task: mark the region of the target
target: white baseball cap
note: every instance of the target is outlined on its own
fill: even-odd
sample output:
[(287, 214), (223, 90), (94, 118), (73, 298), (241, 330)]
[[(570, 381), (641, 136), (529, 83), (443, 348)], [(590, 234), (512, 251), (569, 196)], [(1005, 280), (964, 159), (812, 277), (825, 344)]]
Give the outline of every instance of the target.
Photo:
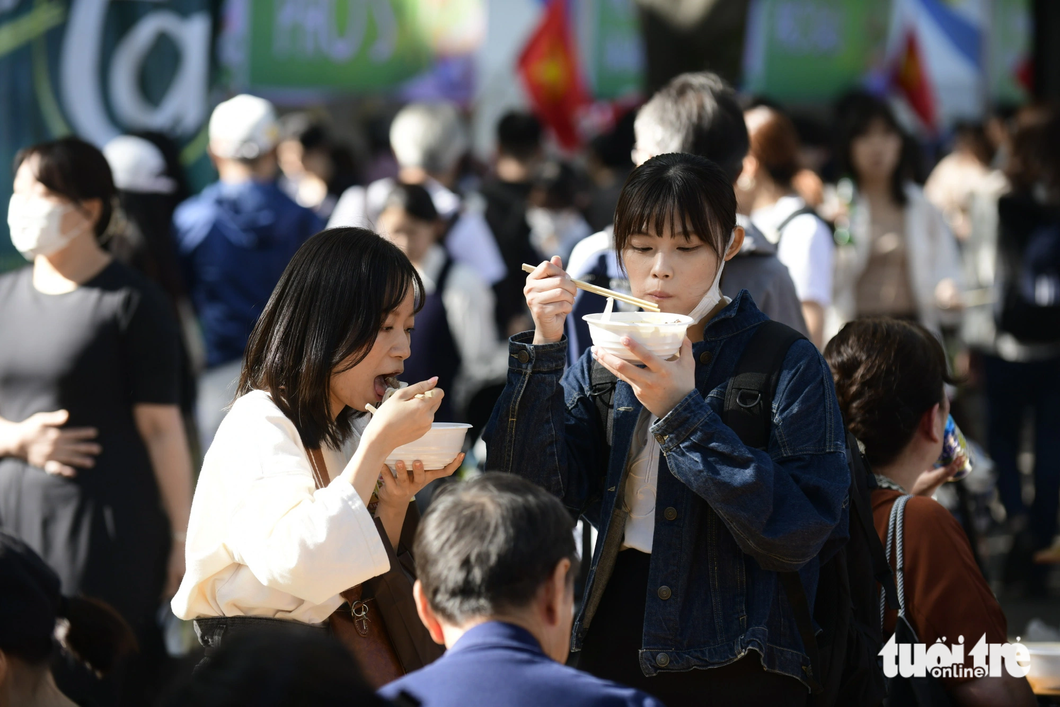
[(208, 132), (211, 152), (221, 158), (252, 160), (270, 151), (277, 145), (279, 138), (279, 126), (274, 107), (270, 102), (262, 98), (246, 94), (240, 94), (218, 105), (214, 110), (210, 119)]
[(166, 175), (166, 162), (160, 149), (153, 143), (145, 139), (129, 135), (122, 135), (110, 140), (102, 150), (110, 166), (115, 186), (118, 190), (138, 193), (171, 194), (177, 190), (177, 183)]

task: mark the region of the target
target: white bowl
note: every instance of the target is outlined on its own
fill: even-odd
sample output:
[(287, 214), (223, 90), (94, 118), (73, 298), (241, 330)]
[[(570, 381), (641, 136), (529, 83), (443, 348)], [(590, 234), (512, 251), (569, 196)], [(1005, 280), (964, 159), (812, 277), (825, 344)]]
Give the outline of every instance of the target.
[(695, 322), (691, 317), (679, 314), (646, 312), (612, 312), (609, 321), (601, 321), (603, 313), (583, 315), (583, 320), (588, 323), (593, 345), (597, 348), (608, 352), (628, 361), (638, 361), (621, 342), (622, 337), (628, 336), (642, 345), (657, 356), (666, 359), (677, 354), (685, 337), (687, 328)]
[(434, 422), (430, 431), (418, 440), (396, 448), (384, 461), (394, 471), (397, 461), (404, 461), (407, 469), (411, 470), (414, 461), (422, 461), (426, 470), (442, 469), (453, 461), (461, 451), (466, 433), (473, 426), (465, 423)]
[(1025, 642), (1030, 654), (1030, 671), (1027, 676), (1035, 695), (1060, 695), (1060, 643), (1054, 642)]

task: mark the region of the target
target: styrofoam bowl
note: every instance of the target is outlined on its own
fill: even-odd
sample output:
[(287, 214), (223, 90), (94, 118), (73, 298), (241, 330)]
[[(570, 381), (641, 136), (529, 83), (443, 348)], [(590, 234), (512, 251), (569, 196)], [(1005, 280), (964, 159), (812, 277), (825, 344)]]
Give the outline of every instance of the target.
[(467, 431), (473, 426), (466, 423), (434, 422), (430, 431), (418, 440), (394, 449), (384, 462), (393, 472), (398, 461), (404, 461), (407, 469), (411, 470), (415, 460), (423, 462), (425, 470), (433, 470), (442, 469), (453, 461), (461, 451)]
[(583, 320), (588, 323), (593, 345), (598, 349), (606, 351), (627, 361), (638, 361), (621, 342), (622, 337), (628, 336), (642, 345), (657, 356), (666, 359), (677, 354), (685, 337), (687, 328), (695, 322), (691, 317), (679, 314), (647, 312), (612, 312), (609, 321), (602, 321), (603, 313), (583, 315)]
[(1025, 644), (1030, 654), (1030, 671), (1027, 676), (1035, 695), (1060, 695), (1060, 642), (1026, 642)]

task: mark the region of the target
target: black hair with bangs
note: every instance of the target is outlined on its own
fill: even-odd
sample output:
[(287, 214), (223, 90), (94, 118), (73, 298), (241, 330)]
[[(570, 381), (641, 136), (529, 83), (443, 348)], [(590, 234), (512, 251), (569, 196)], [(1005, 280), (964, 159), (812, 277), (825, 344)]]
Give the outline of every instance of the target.
[(333, 420), (330, 407), (330, 383), (332, 375), (352, 368), (368, 355), (387, 316), (402, 303), (410, 290), (414, 291), (417, 313), (425, 301), (422, 281), (403, 251), (371, 230), (359, 228), (334, 228), (308, 238), (291, 259), (256, 324), (247, 344), (237, 397), (257, 389), (269, 392), (275, 403), (295, 425), (307, 449), (319, 448), (322, 443), (337, 449), (351, 436), (354, 410), (346, 408)]
[(693, 235), (698, 236), (719, 258), (723, 258), (730, 234), (736, 226), (736, 198), (732, 184), (724, 170), (715, 163), (701, 156), (685, 153), (670, 153), (654, 157), (633, 170), (625, 183), (617, 204), (614, 221), (614, 240), (619, 262), (623, 262), (623, 254), (632, 236), (639, 234), (663, 235), (668, 224), (674, 224), (673, 233), (682, 233), (689, 242)]

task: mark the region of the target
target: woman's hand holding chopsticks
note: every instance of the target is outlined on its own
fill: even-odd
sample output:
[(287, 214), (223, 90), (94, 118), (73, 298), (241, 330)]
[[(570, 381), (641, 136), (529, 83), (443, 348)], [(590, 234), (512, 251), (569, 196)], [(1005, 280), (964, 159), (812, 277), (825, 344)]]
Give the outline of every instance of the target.
[(524, 296), (535, 324), (534, 344), (545, 344), (559, 342), (563, 335), (566, 316), (572, 311), (577, 287), (562, 267), (562, 259), (555, 255), (551, 260), (542, 263), (531, 271), (527, 278), (524, 290)]

